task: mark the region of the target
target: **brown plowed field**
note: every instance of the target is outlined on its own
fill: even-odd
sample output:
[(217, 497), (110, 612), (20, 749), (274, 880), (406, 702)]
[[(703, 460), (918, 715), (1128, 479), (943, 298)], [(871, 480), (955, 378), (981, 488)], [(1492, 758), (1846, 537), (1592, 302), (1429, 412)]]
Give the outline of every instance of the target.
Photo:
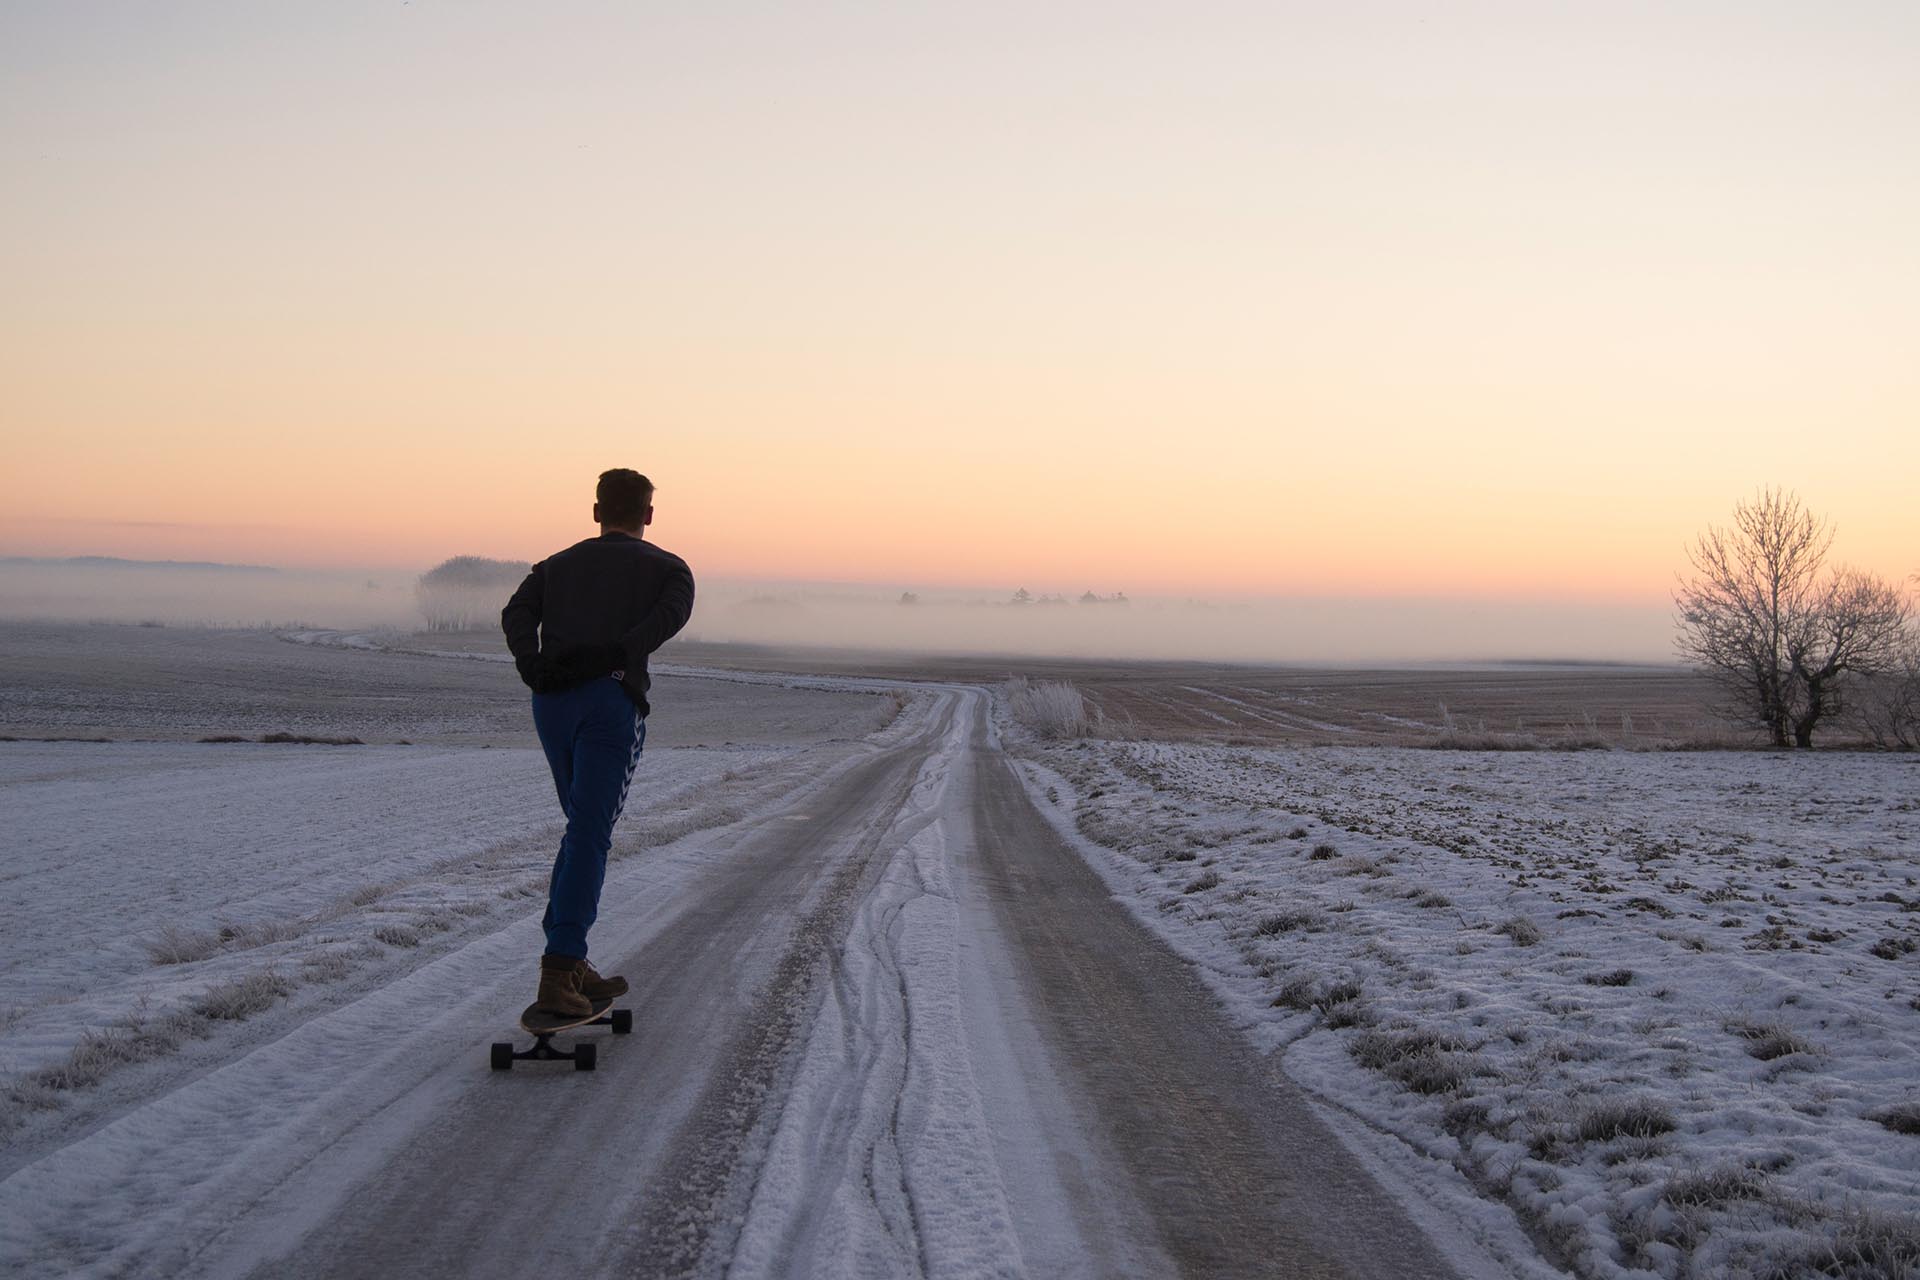
[(1014, 677), (1071, 681), (1100, 712), (1109, 735), (1246, 744), (1439, 745), (1477, 746), (1574, 745), (1665, 746), (1743, 745), (1748, 741), (1715, 714), (1708, 684), (1686, 669), (1653, 666), (1509, 663), (1395, 669), (1321, 668), (1183, 662), (927, 655), (686, 643), (663, 650), (661, 661), (722, 667), (998, 683)]

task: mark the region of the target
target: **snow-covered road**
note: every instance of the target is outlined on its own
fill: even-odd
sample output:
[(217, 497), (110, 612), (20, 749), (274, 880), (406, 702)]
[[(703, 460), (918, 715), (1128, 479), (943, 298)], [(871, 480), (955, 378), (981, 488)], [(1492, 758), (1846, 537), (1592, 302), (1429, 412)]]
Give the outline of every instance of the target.
[(596, 960), (633, 980), (634, 1035), (602, 1041), (596, 1073), (543, 1063), (490, 1072), (485, 1045), (504, 1036), (527, 997), (541, 937), (533, 915), (511, 921), (330, 1009), (15, 1169), (0, 1185), (0, 1265), (12, 1275), (166, 1275), (1123, 1276), (1425, 1276), (1500, 1274), (1460, 1240), (1425, 1236), (1225, 1018), (1203, 984), (1132, 917), (1038, 811), (996, 744), (981, 690), (929, 689), (888, 730), (746, 813), (612, 866), (594, 939)]

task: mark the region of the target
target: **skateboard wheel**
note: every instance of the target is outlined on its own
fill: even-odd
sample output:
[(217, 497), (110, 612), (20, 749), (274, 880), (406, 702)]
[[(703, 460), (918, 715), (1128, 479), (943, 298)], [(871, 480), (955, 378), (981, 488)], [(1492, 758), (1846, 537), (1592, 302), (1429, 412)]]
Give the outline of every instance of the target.
[(586, 1043), (578, 1046), (575, 1050), (575, 1067), (577, 1071), (593, 1071), (596, 1066), (596, 1046), (590, 1043)]
[(622, 1035), (630, 1033), (633, 1027), (633, 1020), (632, 1011), (628, 1009), (617, 1009), (611, 1013), (611, 1028), (613, 1033)]
[(495, 1043), (491, 1045), (490, 1062), (492, 1069), (499, 1070), (511, 1070), (514, 1059), (514, 1053), (513, 1046), (509, 1043)]

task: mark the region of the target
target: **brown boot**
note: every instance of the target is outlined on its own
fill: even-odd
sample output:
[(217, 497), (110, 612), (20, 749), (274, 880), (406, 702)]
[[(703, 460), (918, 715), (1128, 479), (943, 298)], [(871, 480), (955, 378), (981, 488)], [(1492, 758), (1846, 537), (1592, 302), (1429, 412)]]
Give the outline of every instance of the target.
[(540, 978), (536, 1006), (540, 1011), (558, 1017), (587, 1017), (593, 1013), (592, 1002), (581, 992), (581, 978), (584, 961), (574, 957), (548, 954), (541, 957)]
[(627, 993), (629, 987), (625, 978), (621, 976), (603, 977), (597, 973), (591, 964), (582, 959), (580, 973), (580, 991), (591, 1002), (610, 1001)]

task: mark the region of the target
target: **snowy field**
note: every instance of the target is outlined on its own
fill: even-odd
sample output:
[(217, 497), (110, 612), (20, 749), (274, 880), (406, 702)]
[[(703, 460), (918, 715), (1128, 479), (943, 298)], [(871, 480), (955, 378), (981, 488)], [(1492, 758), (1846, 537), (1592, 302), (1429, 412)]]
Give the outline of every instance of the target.
[(1920, 760), (1865, 754), (1466, 752), (1396, 749), (1256, 749), (1114, 741), (1027, 742), (1019, 748), (1034, 797), (1145, 920), (1203, 969), (1238, 1020), (1367, 1147), (1417, 1181), (1452, 1184), (1462, 1217), (1507, 1205), (1549, 1259), (1584, 1277), (1905, 1276), (1920, 1260)]
[[(12, 624), (0, 628), (0, 733), (17, 740), (0, 741), (0, 879), (9, 889), (0, 903), (0, 1177), (129, 1103), (167, 1088), (338, 1003), (376, 988), (538, 912), (562, 822), (511, 665), (301, 644), (267, 632)], [(849, 684), (803, 688), (682, 674), (657, 680), (647, 751), (614, 850), (616, 860), (740, 819), (816, 781), (894, 719), (902, 700)], [(286, 733), (363, 739), (368, 746), (193, 740)]]
[[(136, 1060), (161, 1047), (264, 1012), (295, 990), (332, 985), (425, 946), (427, 953), (528, 910), (541, 895), (561, 824), (539, 751), (225, 745), (0, 743), (0, 805), (9, 814), (10, 844), (2, 875), (17, 890), (0, 903), (0, 977), (5, 987), (0, 1062), (12, 1110), (58, 1111), (65, 1091), (111, 1069), (116, 1047)], [(660, 750), (645, 759), (646, 811), (621, 830), (622, 853), (725, 818), (731, 809), (702, 802), (715, 783), (772, 770), (785, 752), (746, 748), (729, 752)]]
[[(1129, 907), (1204, 976), (1242, 1033), (1281, 1067), (1429, 1234), (1517, 1242), (1487, 1274), (1669, 1277), (1909, 1276), (1920, 1254), (1920, 759), (1858, 753), (1460, 751), (1184, 740), (1041, 742), (1000, 718), (1034, 803)], [(405, 1166), (397, 1149), (501, 1089), (470, 1071), (475, 1026), (501, 1025), (524, 1000), (559, 815), (514, 674), (488, 638), (0, 624), (0, 1166), (0, 1266), (40, 1275), (152, 1256), (189, 1275), (211, 1223), (235, 1258), (268, 1258), (345, 1186)], [(1071, 1199), (1007, 1155), (1013, 1050), (968, 1037), (996, 974), (1016, 953), (961, 905), (953, 877), (984, 817), (977, 767), (996, 747), (970, 728), (980, 694), (856, 678), (678, 666), (665, 654), (647, 749), (608, 872), (609, 945), (691, 966), (647, 1000), (685, 988), (684, 1032), (628, 1066), (749, 1093), (769, 1085), (725, 1053), (792, 1045), (786, 1110), (735, 1153), (764, 1193), (722, 1205), (743, 1274), (782, 1274), (798, 1238), (822, 1269), (855, 1237), (904, 1273), (900, 1210), (861, 1169), (884, 1152), (924, 1194), (918, 1228), (946, 1261), (1035, 1251)], [(790, 920), (800, 955), (842, 936), (815, 1023), (800, 1025), (798, 996), (748, 1036), (688, 982), (711, 930), (733, 965), (767, 965), (770, 1002), (813, 971), (787, 964), (767, 921)], [(1299, 690), (1236, 675), (1233, 696), (1266, 717)], [(1390, 685), (1355, 679), (1351, 713), (1397, 714)], [(1225, 716), (1217, 684), (1183, 679), (1196, 708)], [(1031, 1055), (1038, 1036), (1018, 1001), (1001, 1013)], [(1552, 688), (1499, 673), (1487, 696)], [(1086, 1259), (1083, 1238), (1061, 1229), (1056, 1260)], [(278, 735), (358, 739), (359, 746), (259, 741)], [(835, 870), (815, 884), (797, 849)], [(1040, 1090), (1048, 1117), (1078, 1105)], [(1408, 679), (1415, 717), (1432, 689)]]
[[(366, 743), (536, 747), (526, 696), (497, 634), (443, 635), (246, 630), (0, 621), (0, 736), (196, 742), (205, 737), (277, 735), (355, 737)], [(747, 689), (736, 678), (670, 671), (656, 673), (648, 748), (742, 744), (796, 745), (859, 732), (872, 723), (878, 702), (868, 693), (771, 680)], [(668, 646), (657, 665), (671, 665), (676, 648)], [(449, 648), (466, 660), (449, 661)]]

